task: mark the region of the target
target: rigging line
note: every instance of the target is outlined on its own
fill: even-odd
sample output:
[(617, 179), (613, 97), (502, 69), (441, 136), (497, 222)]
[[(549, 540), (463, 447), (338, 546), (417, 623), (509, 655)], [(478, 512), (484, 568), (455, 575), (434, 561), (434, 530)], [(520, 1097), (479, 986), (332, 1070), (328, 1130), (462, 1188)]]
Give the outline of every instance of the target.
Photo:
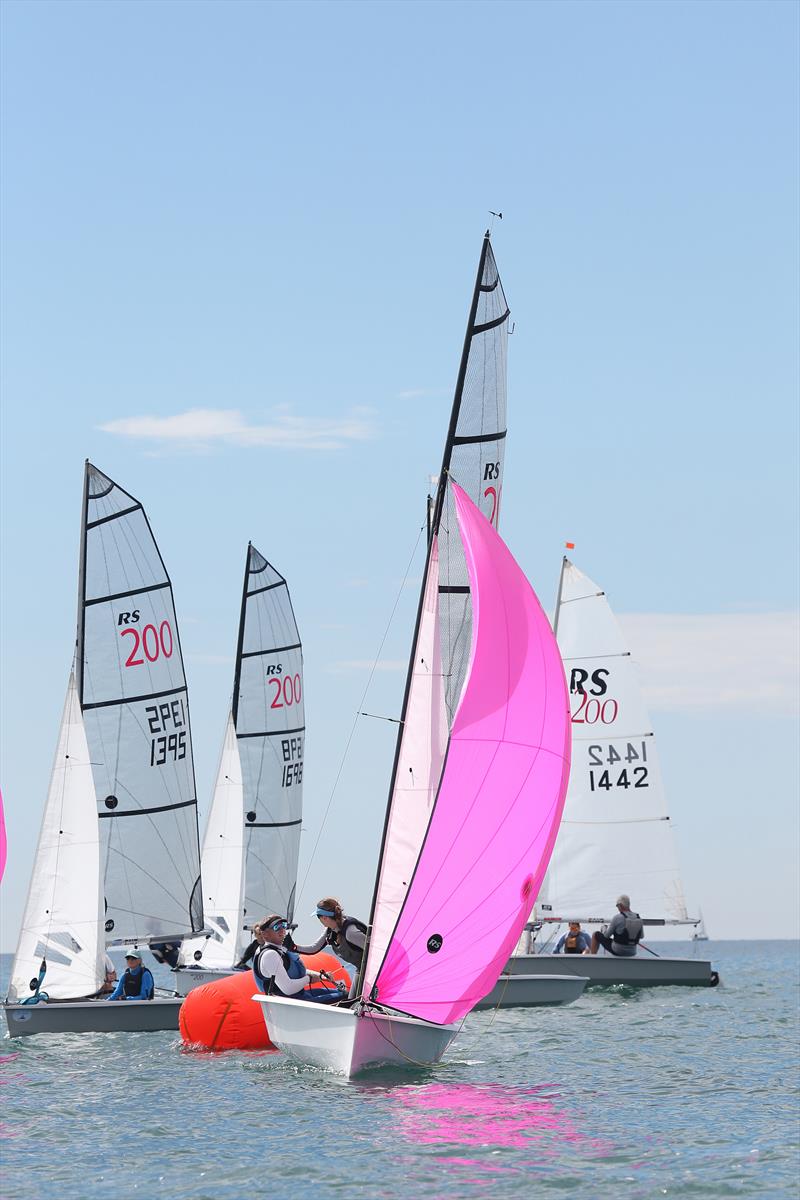
[(376, 654), (362, 695), (356, 711), (342, 757), (330, 794), (319, 830), (298, 895), (298, 903), (302, 896), (319, 844), (342, 773), (344, 768), (363, 704), (368, 693), (384, 645), (419, 546), (420, 539), (426, 530), (427, 522), (421, 525), (410, 557)]
[(502, 1005), (506, 991), (511, 979), (511, 973), (508, 973), (499, 998), (493, 1010), (489, 1024), (487, 1028), (486, 1033), (490, 1031), (496, 1017), (497, 1013)]
[[(384, 1041), (395, 1049), (405, 1061), (414, 1066), (426, 1068), (435, 1065), (434, 1063), (415, 1060), (404, 1052), (401, 1047), (397, 1045), (392, 1035), (391, 1022), (391, 1017), (387, 1022), (389, 1026), (389, 1038), (384, 1034), (380, 1027), (380, 1017), (365, 1017), (360, 1019), (372, 1019), (374, 1027)], [(448, 1044), (448, 1048), (462, 1032), (464, 1024), (469, 1013), (467, 1013), (461, 1020), (459, 1027)]]

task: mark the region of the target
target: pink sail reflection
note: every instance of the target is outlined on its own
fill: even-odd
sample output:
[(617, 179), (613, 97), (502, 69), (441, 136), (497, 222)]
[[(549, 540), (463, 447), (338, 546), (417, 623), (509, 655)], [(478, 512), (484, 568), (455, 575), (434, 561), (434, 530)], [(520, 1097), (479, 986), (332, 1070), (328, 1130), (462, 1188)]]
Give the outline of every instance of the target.
[(460, 487), (452, 485), (466, 555), (473, 606), (473, 634), (470, 667), (452, 730), (443, 777), (417, 868), (377, 981), (377, 999), (385, 1005), (442, 1025), (462, 1018), (493, 987), (528, 918), (549, 861), (563, 807), (569, 768), (570, 733), (568, 700), (561, 657), (549, 623), (532, 588), (501, 538)]
[(532, 1137), (553, 1132), (562, 1140), (582, 1140), (583, 1136), (576, 1130), (568, 1117), (554, 1106), (551, 1098), (532, 1089), (513, 1088), (500, 1085), (432, 1084), (400, 1095), (400, 1131), (415, 1143), (472, 1146), (491, 1144), (502, 1147), (523, 1148), (530, 1146)]

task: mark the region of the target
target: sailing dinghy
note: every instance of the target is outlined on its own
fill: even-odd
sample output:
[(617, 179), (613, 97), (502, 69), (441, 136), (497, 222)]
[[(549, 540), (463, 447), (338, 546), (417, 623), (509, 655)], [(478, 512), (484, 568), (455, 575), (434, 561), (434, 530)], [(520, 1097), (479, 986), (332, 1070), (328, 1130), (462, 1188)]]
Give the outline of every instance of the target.
[(202, 847), (203, 904), (209, 934), (185, 941), (175, 978), (178, 992), (183, 995), (197, 986), (232, 973), (251, 939), (250, 925), (272, 911), (293, 919), (301, 826), (305, 732), (302, 647), (286, 581), (250, 543), (245, 568), (232, 699), (212, 803)]
[(142, 504), (87, 461), (83, 497), (77, 642), (36, 855), (5, 1007), (11, 1037), (36, 1033), (176, 1029), (180, 1000), (173, 998), (108, 1003), (103, 997), (106, 946), (177, 940), (203, 929), (196, 795), (187, 691), (171, 584)]
[(258, 995), (273, 1043), (297, 1059), (349, 1076), (382, 1063), (426, 1065), (439, 1061), (467, 1014), (490, 993), (523, 927), (549, 859), (563, 803), (569, 764), (569, 714), (563, 670), (555, 639), (533, 591), (497, 533), (505, 436), (505, 368), (509, 312), (487, 233), (483, 243), (444, 457), (431, 517), (427, 555), (403, 703), (368, 938), (353, 1007), (326, 1007), (273, 996)]
[[(617, 894), (629, 894), (646, 927), (697, 925), (699, 920), (688, 915), (652, 725), (644, 701), (637, 667), (604, 592), (565, 556), (559, 583), (555, 628), (569, 682), (573, 749), (572, 768), (561, 827), (533, 922), (554, 930), (571, 919), (592, 927), (609, 921)], [(527, 975), (556, 970), (588, 977), (590, 986), (622, 984), (633, 986), (680, 985), (709, 986), (719, 981), (708, 960), (661, 956), (641, 948), (635, 957), (519, 953), (508, 964), (509, 973)]]

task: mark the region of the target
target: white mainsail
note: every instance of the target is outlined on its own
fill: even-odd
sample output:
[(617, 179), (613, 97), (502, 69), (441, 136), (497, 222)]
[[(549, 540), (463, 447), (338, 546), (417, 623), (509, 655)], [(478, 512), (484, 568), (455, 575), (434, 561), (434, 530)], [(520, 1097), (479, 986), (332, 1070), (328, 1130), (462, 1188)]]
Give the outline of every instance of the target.
[(46, 959), (46, 971), (42, 988), (51, 999), (70, 999), (97, 994), (104, 980), (104, 945), (100, 880), (100, 844), (92, 770), (73, 672), (70, 677), (31, 881), (10, 981), (9, 1001), (19, 1003), (32, 995), (42, 959)]
[(432, 524), (439, 537), (440, 622), (446, 703), (450, 724), (461, 694), (470, 651), (472, 621), (467, 569), (456, 517), (452, 491), (445, 486), (447, 473), (462, 487), (495, 528), (499, 529), (506, 430), (507, 358), (508, 332), (510, 314), (488, 233), (484, 240), (462, 355)]
[(84, 497), (77, 665), (78, 690), (92, 765), (102, 850), (105, 929), (108, 943), (176, 938), (203, 928), (196, 795), (187, 691), (171, 584), (142, 505), (88, 462)]
[(450, 726), (463, 688), (472, 640), (472, 608), (467, 567), (449, 477), (453, 478), (497, 529), (502, 490), (506, 421), (506, 366), (509, 310), (487, 232), (481, 250), (435, 502), (429, 508), (429, 546), (390, 791), (381, 858), (372, 909), (372, 926), (367, 954), (366, 977), (375, 978), (406, 895), (425, 834), (440, 781)]
[(573, 749), (571, 773), (561, 826), (546, 880), (546, 899), (553, 917), (584, 920), (612, 916), (617, 894), (629, 894), (634, 909), (646, 918), (686, 921), (686, 907), (652, 725), (643, 700), (638, 670), (603, 591), (565, 557), (556, 616), (556, 632), (569, 684)]
[(194, 938), (182, 945), (181, 964), (228, 970), (238, 961), (251, 937), (248, 926), (271, 911), (293, 916), (301, 823), (305, 734), (302, 648), (286, 581), (252, 545), (248, 546), (236, 662), (233, 701), (202, 851), (203, 901), (210, 938)]

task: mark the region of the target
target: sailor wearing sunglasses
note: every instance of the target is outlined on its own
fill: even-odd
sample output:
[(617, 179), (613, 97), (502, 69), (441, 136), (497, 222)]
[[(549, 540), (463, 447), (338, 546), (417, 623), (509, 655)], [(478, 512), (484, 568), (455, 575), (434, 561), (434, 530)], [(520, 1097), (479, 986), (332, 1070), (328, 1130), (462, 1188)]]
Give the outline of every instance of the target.
[(307, 970), (298, 954), (287, 949), (283, 944), (289, 929), (289, 924), (286, 919), (276, 914), (271, 914), (253, 926), (254, 935), (259, 944), (253, 959), (253, 970), (259, 990), (265, 993), (288, 997), (307, 998), (300, 995), (313, 982), (328, 978), (326, 973)]

